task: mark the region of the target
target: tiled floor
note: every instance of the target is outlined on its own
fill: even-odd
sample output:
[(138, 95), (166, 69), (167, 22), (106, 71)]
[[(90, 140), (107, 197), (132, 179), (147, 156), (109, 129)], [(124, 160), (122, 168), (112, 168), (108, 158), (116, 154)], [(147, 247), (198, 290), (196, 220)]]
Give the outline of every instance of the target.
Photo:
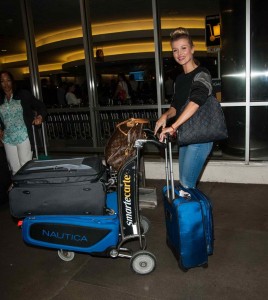
[(53, 299), (61, 300), (108, 299), (160, 299), (231, 299), (267, 299), (268, 287), (268, 185), (252, 185), (213, 183), (200, 183), (199, 188), (209, 196), (213, 202), (215, 226), (215, 252), (209, 259), (209, 265), (207, 269), (199, 268), (191, 269), (185, 273), (180, 270), (175, 259), (165, 243), (165, 227), (161, 194), (161, 190), (166, 181), (159, 180), (147, 180), (146, 185), (150, 187), (157, 187), (158, 205), (155, 209), (143, 209), (142, 214), (150, 219), (151, 226), (147, 236), (147, 248), (157, 257), (157, 265), (153, 273), (145, 276), (134, 274), (130, 267), (129, 260), (120, 258), (116, 259), (95, 257), (83, 254), (76, 254), (74, 259), (70, 262), (61, 261), (54, 250), (38, 248), (28, 246), (22, 241), (20, 229), (16, 227), (16, 221), (10, 216), (8, 204), (0, 207), (0, 238), (1, 242), (0, 259), (0, 300)]

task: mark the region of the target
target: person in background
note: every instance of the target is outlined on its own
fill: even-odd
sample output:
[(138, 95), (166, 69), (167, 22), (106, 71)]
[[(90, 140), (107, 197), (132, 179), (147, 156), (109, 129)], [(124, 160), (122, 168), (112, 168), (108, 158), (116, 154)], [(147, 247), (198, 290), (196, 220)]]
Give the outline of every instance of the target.
[(81, 103), (81, 99), (76, 97), (75, 90), (76, 89), (75, 84), (71, 83), (67, 88), (66, 99), (67, 104), (70, 105), (80, 105)]
[(61, 82), (58, 87), (57, 90), (57, 98), (58, 104), (60, 107), (64, 107), (66, 104), (66, 97), (65, 99), (67, 85), (66, 84), (65, 82)]
[(130, 74), (129, 77), (129, 84), (131, 88), (131, 89), (130, 93), (129, 93), (133, 102), (138, 98), (139, 82), (135, 80), (134, 74)]
[(43, 102), (47, 108), (50, 108), (57, 104), (57, 91), (56, 87), (51, 81), (51, 79), (44, 78), (42, 79), (41, 80), (41, 87)]
[(129, 77), (129, 83), (133, 91), (136, 92), (138, 91), (139, 84), (138, 81), (135, 80), (134, 74), (130, 74)]
[(33, 139), (32, 124), (39, 125), (43, 122), (47, 114), (45, 105), (34, 97), (29, 91), (22, 89), (16, 89), (14, 79), (11, 73), (7, 71), (0, 71), (0, 78), (1, 83), (0, 90), (0, 116), (3, 127), (0, 131), (0, 136), (4, 146), (8, 163), (13, 175), (28, 161), (32, 159), (34, 144)]
[(174, 93), (174, 82), (172, 78), (168, 75), (167, 79), (164, 84), (165, 88), (165, 102), (170, 103), (171, 103), (172, 98)]
[[(174, 58), (177, 63), (182, 66), (184, 72), (177, 76), (175, 84), (175, 92), (174, 99), (170, 107), (159, 119), (156, 123), (154, 133), (156, 134), (161, 127), (162, 129), (159, 139), (162, 142), (167, 134), (173, 135), (179, 127), (191, 117), (197, 111), (199, 107), (205, 103), (208, 97), (212, 92), (212, 81), (209, 71), (205, 68), (198, 65), (193, 56), (194, 52), (194, 47), (192, 39), (188, 31), (184, 28), (181, 27), (174, 30), (171, 34), (171, 46)], [(197, 182), (206, 160), (213, 146), (213, 142), (207, 142), (209, 143), (192, 144), (185, 146), (180, 146), (179, 151), (179, 173), (181, 185), (187, 188), (196, 188)], [(171, 123), (171, 125), (167, 126), (167, 120), (172, 118), (176, 118)], [(181, 110), (188, 99), (188, 97), (190, 101), (182, 111)]]
[(114, 96), (112, 97), (116, 100), (121, 104), (123, 104), (127, 103), (127, 100), (130, 99), (128, 83), (126, 78), (124, 74), (123, 73), (119, 73), (118, 76), (118, 81)]

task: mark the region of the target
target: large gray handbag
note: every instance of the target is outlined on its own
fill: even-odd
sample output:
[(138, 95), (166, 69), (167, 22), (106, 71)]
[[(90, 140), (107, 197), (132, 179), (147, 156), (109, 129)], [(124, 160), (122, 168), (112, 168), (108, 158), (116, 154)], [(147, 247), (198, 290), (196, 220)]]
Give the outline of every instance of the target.
[[(203, 105), (199, 107), (195, 114), (188, 120), (179, 127), (177, 131), (177, 140), (179, 145), (185, 145), (201, 143), (210, 142), (221, 140), (228, 138), (228, 134), (224, 115), (220, 104), (216, 98), (211, 94)], [(188, 100), (182, 109), (183, 110), (190, 100)]]

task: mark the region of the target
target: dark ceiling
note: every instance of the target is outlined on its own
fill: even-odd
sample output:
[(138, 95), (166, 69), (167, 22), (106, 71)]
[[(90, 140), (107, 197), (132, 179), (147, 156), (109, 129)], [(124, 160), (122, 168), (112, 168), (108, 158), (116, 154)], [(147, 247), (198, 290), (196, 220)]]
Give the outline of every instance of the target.
[[(81, 27), (79, 0), (28, 0), (31, 4), (32, 10), (35, 36), (39, 36), (44, 33), (76, 26)], [(152, 18), (152, 0), (89, 0), (90, 4), (92, 24), (96, 24), (100, 22), (140, 18)], [(25, 53), (25, 45), (23, 27), (21, 17), (20, 1), (16, 0), (7, 0), (9, 1), (0, 0), (0, 50), (7, 50), (4, 52), (0, 52), (0, 60), (2, 55), (11, 55)], [(161, 17), (199, 17), (203, 18), (207, 15), (215, 14), (219, 13), (219, 0), (191, 0), (187, 1), (171, 0), (157, 0)], [(68, 48), (73, 51), (77, 49), (81, 49), (83, 46), (82, 38), (66, 42), (59, 45), (54, 44), (51, 48), (47, 45), (38, 48), (38, 57), (39, 63), (56, 62), (59, 55)], [(117, 43), (120, 39), (124, 39), (124, 34), (117, 35), (108, 34), (97, 38), (93, 40), (98, 46), (98, 38), (100, 39), (102, 44), (106, 42), (107, 44), (112, 37)], [(195, 32), (203, 38), (204, 33)]]

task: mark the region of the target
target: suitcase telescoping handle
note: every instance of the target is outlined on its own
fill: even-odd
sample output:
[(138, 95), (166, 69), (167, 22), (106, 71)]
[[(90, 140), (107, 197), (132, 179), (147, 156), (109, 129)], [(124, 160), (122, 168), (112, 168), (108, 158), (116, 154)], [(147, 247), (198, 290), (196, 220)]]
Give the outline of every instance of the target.
[[(44, 150), (46, 156), (48, 155), (47, 150), (46, 137), (45, 133), (44, 122), (42, 122), (41, 125), (42, 135)], [(37, 160), (39, 156), (38, 153), (38, 148), (36, 139), (35, 126), (33, 123), (32, 128), (34, 142), (35, 154)]]
[(33, 123), (32, 128), (34, 142), (35, 154), (37, 160), (38, 158), (38, 149), (36, 139), (35, 126)]
[[(166, 145), (165, 150), (165, 164), (166, 178), (167, 194), (167, 198), (168, 198), (170, 203), (175, 199), (175, 195), (174, 178), (173, 168), (172, 151), (172, 144), (170, 138), (170, 136), (167, 136), (167, 138), (165, 140)], [(170, 192), (170, 188), (171, 186), (171, 190)]]
[(142, 146), (143, 143), (152, 143), (159, 147), (160, 148), (164, 148), (165, 150), (165, 171), (166, 175), (167, 199), (168, 197), (170, 204), (175, 198), (174, 175), (173, 170), (172, 153), (172, 149), (171, 136), (169, 135), (164, 139), (164, 143), (159, 141), (156, 137), (153, 131), (150, 129), (145, 128), (144, 131), (147, 135), (147, 139), (143, 140), (137, 140), (135, 144), (136, 147)]

